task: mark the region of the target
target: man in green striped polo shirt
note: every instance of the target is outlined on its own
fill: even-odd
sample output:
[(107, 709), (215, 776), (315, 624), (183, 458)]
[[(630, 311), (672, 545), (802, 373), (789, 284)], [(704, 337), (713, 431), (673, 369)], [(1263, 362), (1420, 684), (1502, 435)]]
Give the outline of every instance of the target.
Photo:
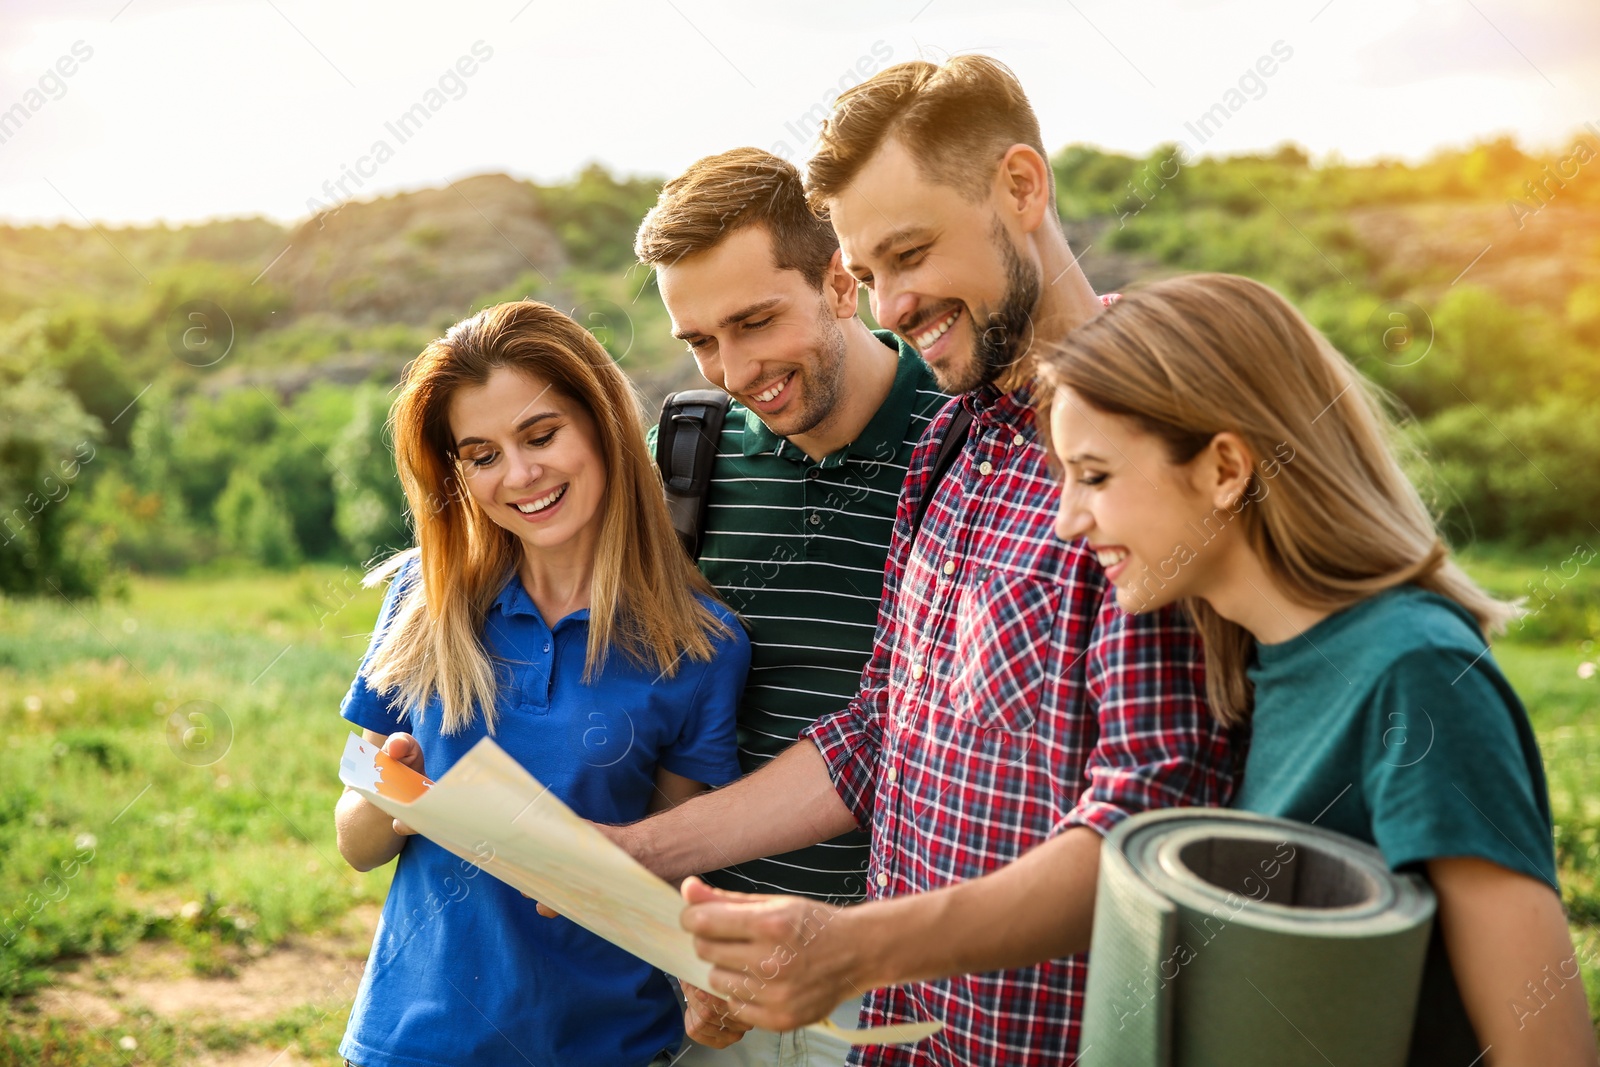
[[(834, 230), (808, 210), (799, 171), (775, 155), (746, 147), (703, 159), (668, 184), (639, 230), (635, 251), (653, 268), (676, 335), (688, 344), (705, 379), (734, 396), (716, 448), (699, 567), (748, 625), (753, 661), (737, 721), (741, 765), (750, 774), (795, 742), (801, 729), (852, 700), (870, 654), (890, 537), (910, 453), (934, 415), (948, 401), (917, 354), (886, 331), (872, 332), (857, 316), (857, 283), (842, 267)], [(869, 836), (856, 831), (818, 845), (711, 873), (705, 880), (730, 890), (803, 895), (842, 904), (863, 900)], [(814, 1034), (741, 1033), (745, 1024), (722, 1015), (721, 1002), (688, 988), (690, 1037), (726, 1052), (692, 1047), (677, 1063), (843, 1064), (847, 1047)], [(860, 1001), (851, 1001), (835, 1012), (835, 1022), (854, 1029)]]

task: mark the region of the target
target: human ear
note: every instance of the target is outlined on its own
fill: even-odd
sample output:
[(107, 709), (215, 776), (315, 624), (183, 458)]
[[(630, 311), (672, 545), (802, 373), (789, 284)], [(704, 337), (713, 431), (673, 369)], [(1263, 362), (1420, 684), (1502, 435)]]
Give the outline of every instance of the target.
[(1254, 457), (1249, 447), (1239, 435), (1230, 431), (1223, 431), (1216, 435), (1197, 459), (1197, 475), (1201, 482), (1200, 488), (1210, 496), (1215, 508), (1235, 508), (1248, 492), (1254, 467)]
[(842, 267), (842, 249), (835, 249), (826, 271), (823, 282), (823, 293), (826, 304), (840, 320), (853, 317), (857, 314), (858, 281)]
[(1000, 184), (1004, 205), (1014, 216), (1016, 222), (1023, 232), (1030, 233), (1038, 229), (1054, 206), (1051, 202), (1049, 163), (1035, 150), (1026, 144), (1016, 144), (1007, 150), (1000, 163), (997, 180)]

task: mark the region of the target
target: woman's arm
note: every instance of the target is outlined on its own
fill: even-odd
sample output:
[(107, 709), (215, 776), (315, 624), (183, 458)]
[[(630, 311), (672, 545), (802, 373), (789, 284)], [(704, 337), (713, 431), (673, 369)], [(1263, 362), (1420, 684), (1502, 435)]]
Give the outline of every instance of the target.
[(655, 790), (648, 807), (648, 814), (655, 814), (673, 807), (698, 794), (707, 790), (707, 784), (683, 777), (658, 766), (656, 773)]
[(1492, 1067), (1579, 1065), (1593, 1067), (1599, 1061), (1583, 983), (1561, 902), (1556, 892), (1543, 882), (1482, 859), (1459, 857), (1428, 861), (1426, 870), (1439, 899), (1439, 922), (1458, 987), (1479, 1041), (1487, 1048), (1486, 1063)]
[[(337, 804), (335, 813), (338, 850), (350, 865), (358, 871), (366, 872), (383, 865), (396, 857), (404, 846), (405, 837), (415, 832), (370, 803), (358, 793), (346, 787)], [(424, 773), (423, 753), (414, 737), (405, 733), (386, 735), (363, 729), (363, 737), (366, 742), (382, 749), (394, 759), (419, 773)]]

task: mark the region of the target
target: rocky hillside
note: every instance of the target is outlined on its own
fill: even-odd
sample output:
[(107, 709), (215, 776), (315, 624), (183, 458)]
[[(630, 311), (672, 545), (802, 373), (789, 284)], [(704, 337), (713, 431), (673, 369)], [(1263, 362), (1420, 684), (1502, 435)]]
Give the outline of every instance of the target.
[(1399, 279), (1425, 279), (1438, 289), (1468, 283), (1491, 290), (1513, 305), (1537, 305), (1557, 313), (1564, 308), (1569, 295), (1581, 286), (1600, 281), (1600, 213), (1593, 206), (1556, 201), (1534, 213), (1516, 214), (1504, 204), (1466, 203), (1429, 203), (1363, 209), (1351, 212), (1347, 220), (1363, 247), (1372, 255), (1380, 273)]
[(137, 302), (187, 268), (226, 268), (217, 285), (263, 286), (288, 294), (290, 317), (323, 312), (355, 323), (425, 323), (460, 312), (479, 298), (531, 274), (555, 290), (569, 259), (549, 223), (539, 188), (499, 173), (466, 178), (451, 185), (345, 204), (289, 228), (260, 218), (217, 221), (180, 227), (0, 227), (0, 318), (78, 298)]
[[(288, 397), (317, 380), (352, 382), (395, 375), (423, 337), (490, 300), (529, 295), (546, 299), (592, 324), (653, 404), (666, 391), (700, 384), (692, 361), (673, 339), (654, 288), (631, 262), (631, 231), (655, 195), (653, 180), (614, 178), (595, 167), (567, 185), (542, 187), (501, 174), (479, 175), (438, 187), (345, 204), (288, 228), (263, 219), (233, 219), (179, 227), (0, 227), (0, 322), (33, 309), (84, 304), (96, 315), (160, 322), (172, 309), (198, 297), (223, 302), (239, 322), (244, 340), (229, 364), (208, 373), (205, 388), (221, 392), (241, 384), (264, 385)], [(1299, 233), (1284, 225), (1280, 244), (1266, 250), (1265, 269), (1306, 251), (1306, 235), (1336, 224), (1360, 253), (1366, 276), (1355, 281), (1376, 292), (1440, 295), (1460, 279), (1520, 306), (1538, 305), (1558, 316), (1576, 288), (1600, 284), (1600, 210), (1567, 197), (1518, 217), (1502, 201), (1448, 199), (1293, 209)], [(1186, 214), (1172, 220), (1179, 244), (1138, 246), (1123, 239), (1115, 213), (1068, 221), (1068, 237), (1094, 287), (1108, 292), (1185, 268), (1208, 269), (1206, 246), (1231, 237)], [(105, 328), (114, 338), (136, 334), (111, 322)], [(253, 302), (255, 318), (247, 325), (239, 307)], [(159, 344), (151, 368), (168, 359)]]
[(295, 313), (328, 312), (353, 321), (423, 323), (460, 313), (485, 294), (498, 291), (530, 272), (553, 290), (567, 265), (566, 253), (543, 216), (538, 189), (500, 173), (463, 179), (448, 186), (355, 203), (310, 218), (287, 236), (281, 257), (266, 270), (264, 277), (289, 292)]

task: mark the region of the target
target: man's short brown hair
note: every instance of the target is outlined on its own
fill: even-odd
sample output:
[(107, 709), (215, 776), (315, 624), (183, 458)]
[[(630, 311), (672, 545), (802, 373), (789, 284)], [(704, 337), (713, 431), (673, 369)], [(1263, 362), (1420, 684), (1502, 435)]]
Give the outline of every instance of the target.
[(939, 65), (924, 60), (893, 65), (841, 94), (819, 134), (820, 145), (807, 167), (807, 192), (814, 210), (822, 212), (825, 202), (842, 193), (876, 151), (889, 139), (899, 139), (910, 152), (926, 178), (956, 188), (970, 200), (983, 198), (1005, 152), (1017, 143), (1030, 146), (1048, 161), (1037, 118), (1017, 78), (1005, 64), (982, 55), (961, 55)]
[(711, 249), (734, 232), (753, 224), (767, 228), (777, 268), (798, 270), (812, 287), (820, 290), (839, 242), (830, 224), (809, 210), (799, 170), (782, 158), (759, 149), (746, 147), (703, 158), (663, 186), (658, 202), (645, 217), (636, 236), (635, 252), (641, 262), (656, 267)]

